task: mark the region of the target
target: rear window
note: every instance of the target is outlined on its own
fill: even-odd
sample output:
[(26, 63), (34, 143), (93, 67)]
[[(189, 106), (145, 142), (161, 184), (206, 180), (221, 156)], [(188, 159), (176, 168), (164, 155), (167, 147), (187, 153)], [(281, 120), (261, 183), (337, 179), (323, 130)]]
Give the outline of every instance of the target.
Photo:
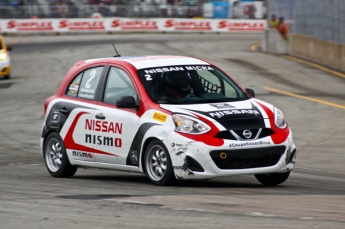
[(95, 97), (96, 90), (98, 86), (100, 78), (101, 75), (104, 67), (102, 66), (100, 67), (96, 67), (88, 69), (77, 75), (72, 81), (69, 85), (66, 92), (66, 95), (74, 97), (76, 97), (88, 99), (94, 99)]

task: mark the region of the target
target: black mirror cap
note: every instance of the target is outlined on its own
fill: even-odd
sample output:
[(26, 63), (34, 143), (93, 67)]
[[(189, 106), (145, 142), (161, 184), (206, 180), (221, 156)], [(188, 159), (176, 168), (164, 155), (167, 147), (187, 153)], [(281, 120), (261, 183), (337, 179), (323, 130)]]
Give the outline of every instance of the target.
[(248, 94), (254, 98), (255, 98), (255, 93), (253, 89), (249, 88), (245, 88), (245, 90)]
[(120, 97), (116, 102), (116, 106), (119, 108), (135, 108), (135, 109), (139, 108), (139, 105), (137, 105), (135, 100), (133, 96), (122, 96), (124, 97)]

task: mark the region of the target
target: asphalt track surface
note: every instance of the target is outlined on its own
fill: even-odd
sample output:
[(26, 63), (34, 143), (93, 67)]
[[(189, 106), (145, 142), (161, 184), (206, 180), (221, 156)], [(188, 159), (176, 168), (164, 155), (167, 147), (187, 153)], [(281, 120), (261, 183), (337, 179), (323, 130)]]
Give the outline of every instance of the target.
[[(106, 34), (100, 35), (40, 36), (4, 37), (13, 48), (12, 57), (12, 79), (0, 81), (0, 229), (72, 228), (258, 228), (321, 228), (344, 229), (345, 225), (345, 88), (345, 78), (279, 56), (250, 51), (250, 46), (262, 40), (261, 34)], [(297, 164), (288, 181), (277, 187), (264, 187), (252, 176), (243, 176), (197, 181), (184, 181), (168, 187), (153, 186), (144, 175), (111, 171), (87, 170), (79, 169), (75, 176), (69, 179), (59, 179), (51, 177), (46, 170), (39, 148), (40, 131), (43, 121), (43, 104), (45, 99), (54, 93), (66, 72), (75, 62), (84, 59), (112, 56), (115, 54), (111, 43), (115, 43), (120, 55), (167, 54), (188, 55), (209, 60), (225, 70), (243, 86), (253, 88), (258, 98), (274, 104), (283, 111), (292, 130), (297, 148)]]

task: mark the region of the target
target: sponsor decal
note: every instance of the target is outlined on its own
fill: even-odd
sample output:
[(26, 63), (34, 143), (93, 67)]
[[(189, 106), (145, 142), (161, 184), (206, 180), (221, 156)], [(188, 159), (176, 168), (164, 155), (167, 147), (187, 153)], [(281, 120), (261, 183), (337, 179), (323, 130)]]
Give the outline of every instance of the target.
[(164, 68), (157, 68), (153, 69), (145, 70), (146, 73), (158, 73), (162, 72), (177, 71), (182, 71), (186, 70), (182, 67), (166, 67)]
[(94, 94), (95, 92), (95, 90), (94, 89), (82, 88), (81, 87), (80, 92), (82, 92)]
[(200, 21), (196, 20), (190, 21), (191, 20), (186, 21), (182, 20), (175, 20), (171, 19), (166, 21), (164, 27), (167, 28), (173, 28), (177, 30), (201, 30), (206, 31), (211, 30), (211, 26), (209, 21)]
[(72, 90), (77, 91), (79, 87), (79, 85), (72, 84), (69, 86), (69, 90)]
[(118, 19), (112, 21), (111, 26), (112, 28), (116, 28), (119, 27), (123, 30), (158, 30), (157, 22), (156, 21), (148, 20), (130, 20), (126, 21)]
[[(112, 122), (104, 120), (94, 120), (86, 119), (85, 124), (85, 130), (91, 130), (91, 131), (108, 133), (117, 134), (122, 134), (122, 123)], [(85, 142), (88, 143), (99, 145), (109, 146), (116, 147), (122, 147), (122, 140), (121, 138), (105, 136), (101, 135), (87, 134), (85, 134)]]
[(75, 30), (73, 31), (80, 30), (104, 30), (104, 25), (102, 20), (76, 20), (78, 21), (72, 20), (74, 21), (66, 20), (61, 20), (58, 27), (59, 28), (61, 29), (66, 28), (69, 30)]
[(184, 67), (188, 70), (215, 70), (211, 67), (207, 66), (186, 66)]
[(264, 29), (265, 28), (265, 24), (264, 22), (260, 22), (252, 21), (254, 22), (246, 21), (240, 21), (236, 22), (232, 21), (223, 20), (218, 23), (218, 27), (219, 29), (238, 30), (256, 31), (260, 31)]
[(94, 158), (93, 157), (91, 153), (88, 153), (80, 151), (72, 151), (72, 155), (76, 157), (90, 158)]
[(18, 31), (38, 31), (49, 30), (49, 31), (53, 30), (52, 23), (52, 21), (34, 21), (30, 20), (26, 21), (22, 21), (10, 20), (12, 21), (8, 21), (6, 29), (15, 29)]
[(81, 97), (89, 99), (93, 99), (94, 97), (94, 95), (93, 94), (79, 93), (78, 96)]
[(60, 111), (57, 109), (52, 109), (52, 111), (50, 121), (50, 127), (53, 128), (58, 128), (59, 126), (60, 115)]
[(85, 134), (85, 142), (88, 143), (99, 145), (101, 145), (115, 147), (119, 148), (122, 147), (122, 139), (120, 138), (115, 138), (106, 136), (87, 134)]
[(156, 73), (167, 72), (174, 71), (199, 70), (208, 70), (206, 71), (212, 70), (210, 71), (215, 70), (211, 67), (207, 66), (177, 66), (173, 67), (167, 67), (161, 68), (149, 69), (145, 70), (145, 73), (149, 74)]
[(223, 109), (236, 108), (234, 106), (224, 103), (221, 103), (217, 104), (209, 104), (212, 106), (218, 109)]
[(171, 147), (173, 147), (174, 149), (175, 146), (180, 148), (184, 145), (183, 144), (179, 144), (175, 143), (177, 144), (173, 143), (172, 142)]
[(228, 146), (234, 148), (239, 147), (254, 146), (264, 145), (268, 145), (272, 144), (268, 141), (256, 141), (254, 142), (250, 141), (252, 142), (248, 142), (234, 143), (233, 143)]
[(152, 115), (152, 119), (162, 122), (166, 122), (168, 116), (165, 114), (157, 112), (154, 112), (153, 117)]
[(122, 134), (122, 123), (112, 122), (107, 121), (95, 120), (86, 119), (85, 124), (85, 129), (88, 130), (100, 132), (115, 133)]
[(93, 147), (89, 147), (81, 144), (79, 144), (74, 141), (73, 134), (75, 130), (77, 124), (79, 120), (82, 115), (91, 114), (87, 112), (81, 112), (77, 114), (72, 123), (64, 139), (64, 141), (66, 149), (77, 149), (81, 151), (86, 151), (93, 152), (99, 154), (114, 156), (118, 156), (118, 155), (111, 153), (106, 152), (101, 150), (99, 150)]
[(248, 109), (236, 109), (232, 110), (229, 110), (213, 112), (212, 112), (208, 114), (212, 117), (222, 118), (224, 116), (228, 115), (245, 114), (257, 115), (261, 114), (256, 110)]

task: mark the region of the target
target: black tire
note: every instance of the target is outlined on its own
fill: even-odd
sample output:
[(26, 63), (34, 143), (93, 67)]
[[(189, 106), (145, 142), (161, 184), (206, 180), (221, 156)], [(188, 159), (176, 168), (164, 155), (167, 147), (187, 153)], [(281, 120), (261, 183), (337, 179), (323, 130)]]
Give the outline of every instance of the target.
[(278, 185), (286, 181), (288, 178), (290, 174), (290, 172), (285, 172), (287, 173), (280, 173), (262, 174), (255, 174), (256, 179), (262, 184), (266, 186), (273, 186)]
[(55, 177), (62, 177), (66, 178), (71, 177), (76, 173), (77, 169), (77, 167), (71, 165), (69, 161), (63, 141), (60, 136), (60, 135), (54, 132), (54, 133), (49, 134), (45, 142), (44, 149), (44, 158), (47, 169), (52, 176)]
[(10, 74), (9, 74), (5, 76), (4, 75), (4, 79), (10, 79)]
[(175, 179), (175, 178), (169, 153), (166, 147), (161, 141), (157, 140), (153, 140), (148, 146), (145, 152), (145, 156), (144, 161), (146, 172), (151, 183), (161, 186), (171, 184)]

